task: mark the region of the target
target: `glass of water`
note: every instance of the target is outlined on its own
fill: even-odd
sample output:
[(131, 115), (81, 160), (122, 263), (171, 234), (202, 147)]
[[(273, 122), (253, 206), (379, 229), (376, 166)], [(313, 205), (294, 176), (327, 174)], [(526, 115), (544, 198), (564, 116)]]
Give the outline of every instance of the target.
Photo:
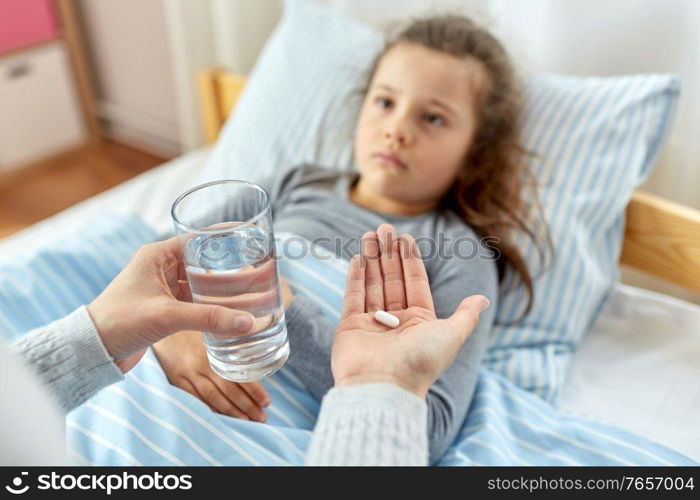
[(289, 350), (282, 295), (280, 290), (269, 196), (266, 191), (256, 184), (242, 181), (224, 180), (200, 185), (182, 194), (172, 205), (172, 218), (182, 246), (187, 276), (194, 302), (213, 304), (250, 312), (255, 318), (255, 326), (251, 333), (233, 336), (224, 336), (203, 332), (210, 365), (217, 374), (226, 379), (237, 382), (257, 381), (279, 369), (288, 358)]

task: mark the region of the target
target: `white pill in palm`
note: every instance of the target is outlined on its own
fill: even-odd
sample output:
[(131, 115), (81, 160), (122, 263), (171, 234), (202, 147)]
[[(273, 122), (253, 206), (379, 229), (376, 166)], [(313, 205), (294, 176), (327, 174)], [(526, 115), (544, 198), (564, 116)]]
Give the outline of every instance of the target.
[(377, 310), (375, 313), (375, 319), (381, 323), (392, 328), (399, 326), (400, 320), (395, 316), (383, 310)]

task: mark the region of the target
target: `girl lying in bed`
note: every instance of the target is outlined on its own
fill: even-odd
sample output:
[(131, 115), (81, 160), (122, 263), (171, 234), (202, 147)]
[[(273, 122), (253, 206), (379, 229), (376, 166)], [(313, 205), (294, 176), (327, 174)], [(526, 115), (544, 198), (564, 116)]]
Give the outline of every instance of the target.
[[(508, 282), (526, 286), (532, 302), (532, 278), (518, 249), (512, 244), (514, 231), (524, 231), (537, 242), (537, 233), (531, 225), (533, 212), (522, 199), (527, 170), (519, 140), (520, 97), (511, 63), (501, 44), (490, 34), (464, 17), (446, 16), (417, 20), (395, 39), (389, 42), (372, 67), (356, 129), (354, 151), (359, 173), (346, 173), (306, 164), (263, 182), (272, 202), (275, 230), (296, 233), (311, 241), (323, 241), (347, 259), (361, 250), (367, 258), (366, 279), (382, 273), (386, 285), (374, 289), (366, 298), (368, 310), (405, 308), (392, 289), (392, 270), (375, 258), (379, 243), (389, 248), (399, 232), (411, 234), (419, 243), (429, 278), (437, 318), (448, 318), (466, 296), (485, 294), (492, 303), (448, 370), (432, 386), (427, 397), (431, 463), (438, 459), (455, 438), (469, 407), (494, 320), (499, 285), (510, 271)], [(260, 383), (238, 384), (218, 378), (209, 367), (200, 333), (183, 331), (157, 344), (154, 349), (170, 381), (203, 400), (216, 411), (236, 417), (265, 422), (264, 408), (270, 400)], [(333, 385), (330, 356), (334, 327), (318, 307), (283, 284), (291, 355), (287, 363), (319, 400)]]

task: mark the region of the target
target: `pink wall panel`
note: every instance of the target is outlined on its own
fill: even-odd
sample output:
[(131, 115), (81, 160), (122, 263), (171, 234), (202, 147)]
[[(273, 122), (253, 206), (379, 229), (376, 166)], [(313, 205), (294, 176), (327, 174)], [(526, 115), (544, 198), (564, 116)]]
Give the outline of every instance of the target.
[(6, 52), (55, 37), (58, 33), (59, 28), (55, 10), (52, 0), (0, 0), (0, 53)]

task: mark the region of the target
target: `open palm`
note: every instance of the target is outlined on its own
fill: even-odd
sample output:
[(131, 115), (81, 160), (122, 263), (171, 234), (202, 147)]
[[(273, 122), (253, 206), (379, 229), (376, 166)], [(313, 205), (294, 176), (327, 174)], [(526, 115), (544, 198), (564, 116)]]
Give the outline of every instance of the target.
[[(331, 363), (336, 386), (374, 382), (393, 382), (421, 396), (425, 395), (429, 387), (450, 364), (466, 339), (478, 323), (479, 314), (489, 303), (482, 295), (465, 298), (450, 319), (440, 319), (436, 317), (427, 274), (416, 242), (410, 235), (404, 234), (397, 238), (393, 226), (384, 223), (376, 231), (363, 235), (361, 254), (354, 257), (349, 265), (342, 317), (335, 334)], [(393, 328), (381, 324), (373, 317), (376, 310), (388, 311), (400, 320), (399, 327)]]

